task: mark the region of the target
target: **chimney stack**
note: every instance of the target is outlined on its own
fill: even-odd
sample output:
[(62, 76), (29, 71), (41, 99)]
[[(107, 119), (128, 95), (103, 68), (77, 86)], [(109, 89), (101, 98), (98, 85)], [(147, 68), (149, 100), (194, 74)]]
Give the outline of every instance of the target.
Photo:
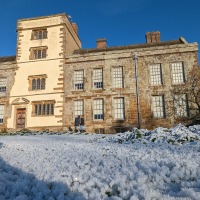
[(107, 42), (105, 38), (100, 38), (102, 39), (98, 39), (97, 38), (96, 43), (98, 49), (103, 49), (107, 47)]
[(159, 43), (160, 41), (160, 32), (158, 31), (156, 32), (147, 32), (146, 35), (146, 43), (149, 43), (147, 44), (152, 43)]
[(71, 24), (73, 28), (77, 35), (78, 35), (78, 27), (76, 23), (74, 22), (71, 23)]

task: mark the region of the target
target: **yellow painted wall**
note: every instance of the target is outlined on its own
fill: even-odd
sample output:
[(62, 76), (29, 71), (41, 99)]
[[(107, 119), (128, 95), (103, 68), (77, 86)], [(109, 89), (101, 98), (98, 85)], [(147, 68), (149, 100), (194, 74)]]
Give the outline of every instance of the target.
[[(18, 47), (17, 65), (18, 69), (16, 70), (16, 74), (14, 78), (14, 84), (11, 90), (10, 95), (10, 103), (12, 104), (13, 101), (18, 98), (23, 98), (28, 99), (29, 103), (24, 105), (22, 101), (20, 105), (12, 105), (12, 111), (11, 118), (8, 119), (8, 128), (16, 129), (16, 108), (21, 107), (26, 108), (26, 128), (33, 127), (62, 126), (62, 116), (63, 96), (63, 92), (64, 92), (62, 83), (63, 73), (64, 57), (63, 55), (72, 53), (76, 49), (80, 48), (80, 42), (77, 36), (73, 30), (66, 16), (62, 15), (54, 15), (56, 16), (43, 17), (21, 20), (18, 21), (18, 40), (17, 49)], [(43, 116), (38, 117), (32, 116), (32, 101), (44, 101), (47, 100), (55, 100), (54, 111), (54, 116)], [(29, 91), (29, 81), (28, 77), (35, 75), (42, 75), (44, 74), (47, 76), (46, 81), (46, 86), (44, 90)], [(30, 60), (30, 49), (34, 47), (38, 47), (41, 46), (48, 46), (46, 59), (42, 59)], [(33, 40), (31, 38), (32, 30), (42, 27), (47, 28), (47, 39)], [(64, 43), (68, 45), (72, 44), (68, 51), (66, 45), (62, 45)], [(63, 29), (65, 29), (65, 37), (63, 41)], [(77, 40), (76, 42), (72, 40)]]

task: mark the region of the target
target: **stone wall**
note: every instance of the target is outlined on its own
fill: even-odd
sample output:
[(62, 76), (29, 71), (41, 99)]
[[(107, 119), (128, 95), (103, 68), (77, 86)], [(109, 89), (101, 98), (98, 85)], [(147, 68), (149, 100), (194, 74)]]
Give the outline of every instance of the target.
[(16, 69), (15, 55), (11, 57), (6, 57), (6, 59), (4, 59), (5, 57), (0, 58), (0, 77), (6, 77), (7, 79), (6, 91), (6, 95), (4, 96), (0, 96), (0, 104), (4, 105), (5, 106), (4, 115), (4, 123), (2, 124), (0, 124), (0, 132), (4, 132), (7, 128), (7, 119), (11, 117), (11, 106), (9, 103), (10, 93), (12, 86), (13, 88), (14, 81), (14, 77)]
[[(162, 95), (166, 98), (170, 90), (173, 86), (172, 81), (171, 63), (180, 61), (184, 63), (186, 81), (188, 73), (191, 69), (198, 61), (197, 55), (198, 47), (196, 43), (189, 44), (182, 42), (172, 43), (167, 43), (157, 45), (157, 44), (140, 48), (138, 45), (137, 48), (122, 48), (116, 49), (112, 48), (104, 50), (88, 50), (76, 52), (76, 54), (66, 59), (66, 64), (64, 73), (65, 77), (65, 93), (64, 116), (64, 126), (69, 127), (74, 127), (74, 101), (79, 99), (84, 101), (84, 117), (86, 122), (85, 126), (87, 131), (92, 132), (98, 129), (103, 129), (107, 133), (113, 133), (119, 128), (128, 130), (138, 126), (137, 115), (138, 117), (136, 98), (136, 84), (134, 67), (133, 54), (137, 52), (138, 60), (138, 72), (139, 94), (140, 105), (141, 127), (151, 129), (160, 126), (169, 127), (177, 122), (170, 116), (166, 115), (166, 118), (161, 118), (159, 119), (153, 118), (152, 112), (151, 101), (152, 95)], [(159, 86), (151, 86), (150, 82), (149, 67), (150, 64), (158, 64), (162, 64), (163, 84)], [(125, 102), (125, 119), (118, 121), (114, 119), (113, 104), (113, 99), (116, 97), (123, 97)], [(117, 66), (123, 66), (124, 74), (124, 88), (112, 88), (112, 68)], [(97, 98), (104, 98), (104, 120), (100, 120), (98, 121), (93, 119), (93, 100)], [(103, 68), (103, 78), (104, 86), (102, 90), (95, 90), (92, 85), (92, 81), (93, 77), (92, 73), (94, 68)], [(74, 91), (74, 70), (84, 70), (84, 91)]]

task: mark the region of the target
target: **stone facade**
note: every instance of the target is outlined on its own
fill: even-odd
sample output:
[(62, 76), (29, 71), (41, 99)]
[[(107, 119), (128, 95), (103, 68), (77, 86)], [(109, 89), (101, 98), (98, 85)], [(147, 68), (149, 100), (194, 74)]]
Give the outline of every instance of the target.
[(11, 116), (11, 109), (12, 109), (10, 104), (9, 101), (10, 92), (13, 86), (14, 82), (14, 80), (15, 72), (17, 68), (16, 62), (16, 58), (15, 56), (11, 56), (9, 57), (1, 57), (0, 60), (0, 78), (6, 78), (7, 83), (6, 87), (6, 91), (4, 94), (0, 95), (0, 105), (4, 105), (4, 114), (3, 123), (0, 124), (0, 131), (5, 131), (7, 128), (7, 121)]
[[(185, 43), (182, 39), (176, 41), (153, 43), (155, 44), (136, 45), (125, 47), (117, 47), (102, 49), (78, 50), (66, 60), (65, 75), (66, 84), (65, 85), (65, 122), (68, 122), (67, 126), (72, 126), (74, 117), (74, 101), (81, 98), (84, 102), (85, 109), (84, 114), (88, 130), (92, 132), (96, 129), (105, 129), (105, 133), (112, 133), (121, 129), (130, 129), (138, 126), (136, 94), (136, 84), (133, 55), (136, 53), (138, 57), (137, 70), (138, 68), (138, 86), (139, 92), (141, 127), (151, 129), (160, 126), (170, 127), (176, 123), (175, 118), (167, 116), (167, 107), (165, 107), (166, 116), (162, 118), (154, 118), (152, 114), (152, 96), (158, 95), (162, 95), (166, 98), (173, 86), (172, 81), (171, 63), (183, 61), (184, 65), (185, 80), (192, 67), (197, 64), (197, 54), (198, 48), (196, 43), (192, 44)], [(158, 85), (151, 85), (149, 67), (152, 64), (162, 64), (162, 84)], [(124, 120), (115, 120), (114, 113), (113, 100), (118, 97), (124, 97), (125, 116)], [(113, 88), (112, 83), (112, 69), (117, 66), (123, 66), (123, 71), (124, 87), (120, 88)], [(104, 120), (93, 120), (93, 99), (103, 98), (104, 102)], [(73, 84), (73, 77), (71, 74), (76, 70), (84, 70), (84, 91), (74, 91)], [(103, 68), (103, 81), (104, 87), (101, 89), (94, 89), (92, 84), (93, 78), (93, 70), (96, 68)], [(177, 85), (181, 87), (181, 83)]]
[[(74, 126), (74, 118), (78, 115), (83, 115), (85, 120), (85, 129), (89, 132), (110, 133), (114, 133), (119, 131), (130, 130), (134, 127), (139, 127), (151, 129), (160, 126), (169, 127), (179, 122), (189, 122), (189, 117), (178, 119), (170, 115), (166, 102), (171, 90), (175, 87), (179, 87), (187, 81), (188, 74), (194, 65), (198, 65), (198, 47), (197, 43), (187, 43), (185, 39), (181, 37), (177, 40), (164, 42), (160, 41), (160, 32), (151, 32), (146, 34), (146, 43), (135, 45), (112, 47), (107, 47), (106, 39), (101, 39), (97, 40), (97, 48), (91, 49), (81, 49), (81, 43), (77, 34), (79, 29), (75, 23), (71, 23), (65, 14), (59, 14), (57, 15), (19, 20), (17, 30), (18, 30), (17, 53), (16, 60), (11, 57), (10, 60), (5, 58), (0, 58), (0, 69), (2, 72), (1, 76), (9, 77), (8, 80), (6, 95), (0, 98), (0, 103), (5, 105), (4, 123), (0, 125), (0, 129), (5, 129), (14, 130), (18, 128), (16, 123), (18, 110), (24, 109), (25, 117), (25, 121), (24, 128), (35, 129), (50, 129), (54, 130), (67, 129)], [(44, 90), (32, 90), (30, 85), (33, 78), (41, 75), (46, 81)], [(30, 56), (35, 56), (35, 53), (31, 54), (32, 48), (38, 48), (39, 47), (46, 47), (46, 54), (44, 59), (34, 59)], [(31, 36), (34, 30), (43, 30), (47, 31), (47, 38), (32, 40)], [(49, 101), (54, 105), (54, 111), (51, 116), (41, 115), (42, 112), (46, 113), (46, 106), (36, 107)], [(181, 76), (171, 69), (174, 64), (178, 63), (178, 72), (183, 69)], [(174, 84), (173, 81), (177, 76), (180, 80), (182, 75), (184, 80)], [(135, 66), (137, 70), (137, 79), (138, 93), (136, 93), (136, 81)], [(154, 97), (160, 98), (156, 108), (155, 107)], [(155, 66), (157, 75), (152, 74), (152, 66)], [(152, 81), (158, 81), (158, 83), (152, 85)], [(138, 111), (140, 121), (138, 121)]]

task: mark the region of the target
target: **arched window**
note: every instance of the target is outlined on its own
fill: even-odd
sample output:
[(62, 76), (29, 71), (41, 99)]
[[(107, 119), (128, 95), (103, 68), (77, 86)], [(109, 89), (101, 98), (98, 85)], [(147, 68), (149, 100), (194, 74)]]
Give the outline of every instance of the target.
[(33, 79), (32, 82), (32, 90), (36, 90), (36, 79)]
[(43, 33), (43, 37), (44, 39), (47, 38), (47, 30), (44, 30)]
[(42, 58), (46, 58), (46, 49), (43, 49), (42, 52)]
[(41, 81), (41, 89), (45, 89), (45, 78), (42, 78)]
[(37, 75), (33, 76), (30, 76), (29, 79), (30, 86), (29, 89), (33, 91), (36, 90), (45, 90), (46, 84), (46, 80), (47, 76), (45, 75)]
[(37, 51), (38, 50), (34, 50), (34, 59), (37, 59), (38, 56)]
[(46, 104), (46, 115), (49, 115), (50, 113), (50, 104)]
[(37, 81), (37, 89), (40, 89), (41, 85), (40, 84), (40, 78), (38, 78)]
[(38, 105), (36, 103), (34, 106), (34, 114), (37, 115), (38, 113)]
[(35, 29), (37, 30), (33, 30), (32, 33), (32, 39), (36, 40), (41, 39), (46, 39), (47, 37), (47, 29)]
[(41, 57), (41, 52), (43, 51), (39, 50), (38, 51), (38, 59), (42, 58)]
[(42, 59), (46, 58), (47, 54), (47, 47), (33, 47), (35, 48), (31, 48), (31, 52), (30, 59)]
[(39, 31), (39, 35), (38, 39), (42, 39), (42, 35), (43, 37), (42, 31)]
[(41, 115), (41, 111), (42, 105), (40, 104), (38, 104), (38, 115)]

